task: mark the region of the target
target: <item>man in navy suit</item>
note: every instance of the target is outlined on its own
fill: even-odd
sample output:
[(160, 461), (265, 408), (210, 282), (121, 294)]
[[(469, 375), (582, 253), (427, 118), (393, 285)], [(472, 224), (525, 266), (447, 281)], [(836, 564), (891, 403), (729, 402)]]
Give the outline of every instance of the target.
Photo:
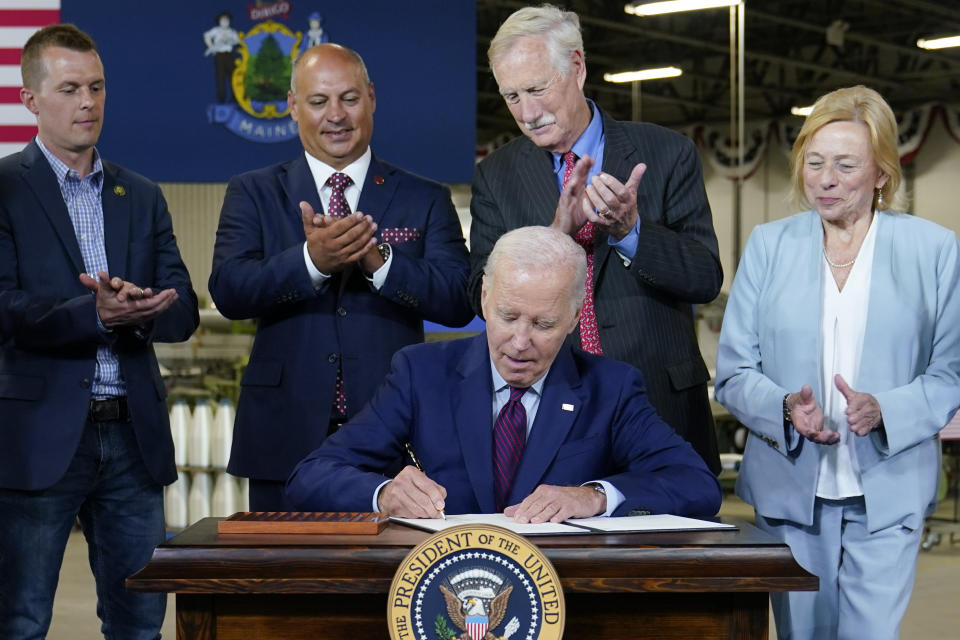
[[(586, 353), (563, 343), (581, 318), (586, 272), (585, 252), (566, 233), (545, 227), (526, 227), (502, 235), (487, 261), (481, 297), (487, 323), (486, 332), (473, 338), (407, 347), (394, 356), (390, 373), (368, 406), (296, 467), (286, 488), (293, 503), (306, 510), (379, 511), (406, 517), (436, 517), (441, 510), (451, 513), (503, 512), (521, 522), (561, 521), (573, 517), (651, 512), (711, 517), (720, 507), (721, 493), (717, 480), (691, 446), (662, 421), (648, 401), (641, 373), (630, 365)], [(409, 442), (423, 470), (408, 465), (391, 479), (388, 469)]]
[(614, 121), (583, 93), (587, 67), (577, 14), (548, 5), (521, 8), (506, 19), (491, 42), (487, 56), (505, 103), (523, 134), (497, 150), (477, 166), (473, 183), (470, 294), (478, 312), (484, 263), (497, 238), (510, 229), (531, 225), (551, 225), (575, 237), (588, 251), (591, 272), (583, 316), (572, 341), (593, 353), (600, 353), (631, 364), (642, 370), (651, 401), (663, 419), (689, 441), (715, 473), (721, 470), (706, 384), (711, 377), (698, 347), (692, 305), (710, 302), (719, 293), (723, 276), (698, 153), (692, 141), (675, 132), (652, 124)]
[(45, 637), (49, 626), (62, 558), (69, 534), (78, 516), (89, 546), (90, 565), (97, 584), (98, 612), (106, 638), (152, 639), (158, 637), (166, 605), (166, 595), (126, 592), (123, 580), (148, 562), (155, 546), (165, 538), (162, 488), (177, 478), (162, 381), (151, 343), (186, 340), (198, 324), (197, 300), (173, 236), (170, 214), (159, 188), (143, 177), (102, 159), (95, 147), (102, 127), (105, 98), (104, 69), (92, 39), (71, 25), (53, 25), (36, 32), (22, 49), (23, 103), (37, 117), (38, 135), (25, 149), (0, 160), (0, 635), (5, 640)]
[(306, 153), (290, 162), (257, 170), (231, 179), (223, 204), (208, 288), (220, 312), (229, 318), (257, 318), (257, 336), (243, 377), (228, 471), (250, 478), (250, 508), (257, 511), (290, 510), (282, 486), (295, 464), (362, 407), (386, 374), (391, 356), (401, 347), (423, 341), (423, 319), (459, 327), (474, 317), (466, 295), (468, 260), (461, 228), (447, 189), (377, 159), (370, 150), (376, 96), (364, 65), (357, 53), (332, 43), (308, 49), (295, 63), (288, 101)]

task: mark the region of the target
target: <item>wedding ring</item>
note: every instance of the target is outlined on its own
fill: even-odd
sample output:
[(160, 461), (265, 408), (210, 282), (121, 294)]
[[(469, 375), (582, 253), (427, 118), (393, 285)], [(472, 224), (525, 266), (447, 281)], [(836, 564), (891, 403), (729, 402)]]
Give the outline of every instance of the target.
[(138, 288), (139, 296), (139, 297), (143, 298), (144, 296), (144, 291), (142, 288)]
[(608, 219), (611, 217), (609, 210), (604, 210), (602, 211), (598, 211), (598, 214), (601, 218)]

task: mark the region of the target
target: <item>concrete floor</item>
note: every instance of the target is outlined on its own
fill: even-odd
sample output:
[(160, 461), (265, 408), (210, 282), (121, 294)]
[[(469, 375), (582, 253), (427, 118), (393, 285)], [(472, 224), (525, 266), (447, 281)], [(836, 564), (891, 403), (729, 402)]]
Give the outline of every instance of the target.
[[(953, 640), (960, 635), (960, 535), (952, 545), (948, 526), (930, 521), (933, 526), (945, 531), (942, 542), (927, 552), (920, 552), (915, 588), (901, 630), (901, 640)], [(71, 536), (64, 560), (51, 628), (48, 637), (52, 640), (97, 640), (102, 638), (95, 610), (95, 594), (92, 576), (87, 563), (85, 542), (80, 532), (74, 532)], [(727, 495), (720, 514), (752, 519), (752, 508), (733, 496)], [(162, 631), (163, 637), (169, 640), (175, 639), (174, 608), (174, 596), (168, 599), (167, 615)], [(951, 515), (952, 502), (948, 501), (941, 506), (940, 515)], [(771, 623), (770, 639), (776, 639)], [(960, 533), (960, 526), (952, 525), (954, 531)]]

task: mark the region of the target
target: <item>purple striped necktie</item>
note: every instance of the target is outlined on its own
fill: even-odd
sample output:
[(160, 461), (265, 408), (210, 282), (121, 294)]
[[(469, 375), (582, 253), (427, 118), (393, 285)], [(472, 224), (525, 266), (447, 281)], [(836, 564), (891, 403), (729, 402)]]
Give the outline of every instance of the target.
[(495, 502), (496, 512), (501, 512), (508, 506), (507, 502), (525, 444), (526, 432), (526, 411), (520, 399), (529, 388), (518, 388), (510, 387), (510, 398), (500, 411), (494, 426), (494, 442), (493, 461)]

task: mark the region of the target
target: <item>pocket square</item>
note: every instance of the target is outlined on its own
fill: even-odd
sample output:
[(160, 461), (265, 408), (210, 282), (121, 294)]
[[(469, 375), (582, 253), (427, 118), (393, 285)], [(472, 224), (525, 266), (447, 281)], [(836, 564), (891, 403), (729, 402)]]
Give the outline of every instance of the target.
[(417, 228), (402, 227), (394, 228), (386, 227), (380, 229), (381, 235), (381, 242), (396, 244), (417, 240), (420, 236), (420, 230)]

